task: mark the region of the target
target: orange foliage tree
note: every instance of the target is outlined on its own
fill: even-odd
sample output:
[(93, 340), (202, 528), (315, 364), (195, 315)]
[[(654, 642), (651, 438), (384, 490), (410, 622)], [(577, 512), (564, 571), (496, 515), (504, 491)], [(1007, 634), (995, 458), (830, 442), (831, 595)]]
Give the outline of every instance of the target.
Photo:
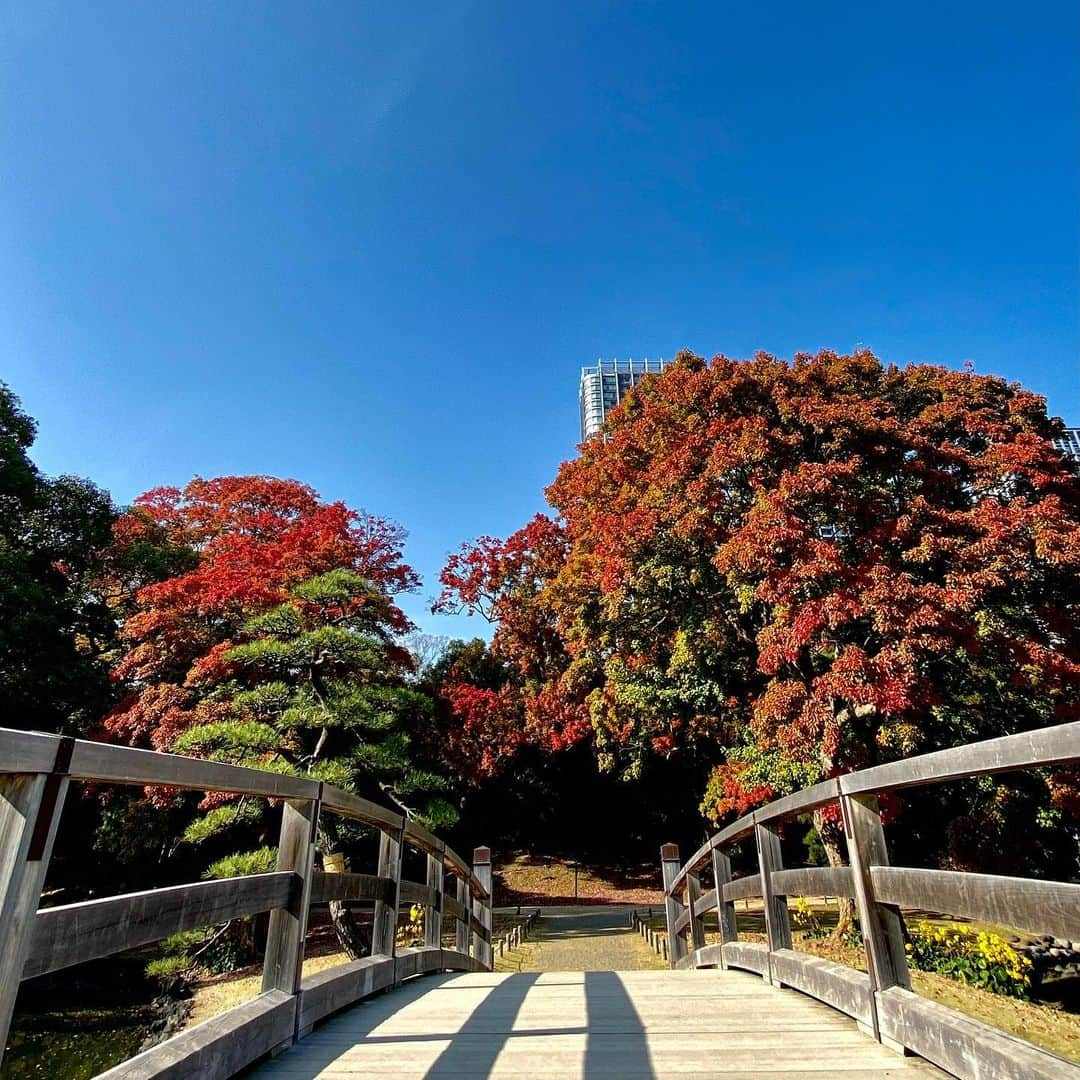
[[(1074, 718), (1080, 701), (1080, 490), (1076, 466), (1051, 443), (1060, 428), (1038, 396), (1000, 379), (926, 365), (890, 366), (863, 352), (796, 356), (789, 364), (762, 353), (747, 362), (682, 354), (664, 375), (644, 379), (546, 492), (557, 518), (539, 517), (504, 543), (485, 538), (452, 557), (444, 572), (442, 605), (483, 612), (498, 623), (491, 648), (515, 666), (522, 732), (544, 740), (594, 738), (601, 763), (634, 772), (649, 754), (710, 753), (716, 765), (701, 807), (714, 822), (743, 812), (771, 797), (843, 771), (960, 742)], [(817, 821), (831, 861), (841, 860), (836, 831), (821, 817)], [(1059, 801), (1067, 805), (1069, 787), (1061, 778)]]

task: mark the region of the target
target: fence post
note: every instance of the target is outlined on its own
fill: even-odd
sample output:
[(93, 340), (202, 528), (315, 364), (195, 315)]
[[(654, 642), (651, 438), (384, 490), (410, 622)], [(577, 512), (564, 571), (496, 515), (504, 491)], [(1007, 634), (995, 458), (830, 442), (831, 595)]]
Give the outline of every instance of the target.
[(769, 954), (768, 980), (775, 985), (780, 985), (773, 973), (772, 955), (776, 950), (792, 948), (792, 940), (789, 915), (786, 896), (774, 894), (771, 875), (783, 867), (780, 840), (774, 825), (755, 823), (755, 837), (757, 845), (762, 886), (762, 894)]
[(378, 877), (391, 879), (392, 901), (377, 900), (374, 908), (372, 942), (372, 956), (395, 956), (395, 949), (401, 876), (404, 821), (400, 829), (380, 831)]
[(38, 905), (68, 784), (66, 772), (74, 740), (62, 739), (58, 747), (56, 764), (52, 773), (0, 775), (0, 926), (4, 927), (0, 940), (0, 1060), (3, 1054), (24, 965), (31, 943)]
[(493, 879), (490, 847), (477, 847), (473, 854), (473, 872), (480, 884), (488, 894), (486, 900), (478, 900), (475, 906), (479, 908), (478, 917), (481, 923), (488, 932), (489, 940), (485, 942), (479, 934), (474, 936), (474, 954), (485, 970), (493, 970), (493, 957), (490, 936), (493, 923), (492, 916), (492, 883)]
[(841, 794), (840, 803), (860, 925), (862, 931), (871, 987), (871, 1014), (874, 1037), (881, 1041), (877, 1011), (876, 992), (895, 986), (910, 990), (910, 982), (905, 953), (902, 915), (896, 906), (878, 903), (875, 899), (870, 866), (887, 866), (889, 859), (876, 796)]
[(462, 906), (465, 914), (455, 920), (455, 949), (466, 956), (470, 955), (470, 942), (469, 913), (471, 912), (470, 893), (468, 881), (456, 876), (456, 899)]
[[(276, 908), (270, 912), (262, 976), (262, 991), (280, 990), (295, 997), (300, 989), (308, 916), (316, 834), (321, 806), (322, 784), (317, 798), (310, 800), (286, 800), (283, 804), (276, 867), (278, 871), (292, 871), (300, 880), (288, 907)], [(294, 1021), (294, 1040), (298, 1033), (299, 1015), (299, 1009)]]
[(667, 929), (669, 944), (669, 963), (672, 968), (678, 967), (680, 962), (687, 954), (685, 941), (680, 934), (675, 932), (675, 924), (679, 916), (680, 901), (669, 892), (681, 868), (678, 845), (666, 844), (661, 846), (661, 860)]
[(689, 913), (688, 940), (688, 948), (692, 952), (705, 946), (705, 935), (703, 921), (701, 915), (695, 912), (694, 906), (701, 896), (700, 878), (697, 873), (688, 873), (686, 879), (686, 886), (684, 892), (684, 902)]
[(723, 945), (737, 940), (737, 928), (734, 902), (723, 899), (723, 887), (732, 880), (731, 865), (730, 858), (714, 846), (712, 853), (714, 880), (717, 893), (717, 914), (721, 947), (721, 967), (726, 969), (727, 964), (723, 954)]
[(425, 947), (441, 948), (442, 931), (444, 880), (444, 865), (442, 855), (428, 854), (427, 859), (427, 868), (426, 883), (435, 891), (434, 904), (425, 910), (424, 932)]

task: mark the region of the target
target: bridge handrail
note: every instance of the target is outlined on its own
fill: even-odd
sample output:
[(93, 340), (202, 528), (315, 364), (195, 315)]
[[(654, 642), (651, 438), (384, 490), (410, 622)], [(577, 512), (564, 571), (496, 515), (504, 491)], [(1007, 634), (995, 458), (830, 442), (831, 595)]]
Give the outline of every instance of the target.
[[(671, 967), (736, 967), (755, 971), (774, 984), (792, 986), (847, 1013), (879, 1041), (916, 1052), (960, 1078), (1009, 1075), (1078, 1080), (1080, 1070), (1060, 1058), (910, 992), (901, 906), (1046, 933), (1065, 939), (1080, 939), (1080, 884), (941, 870), (891, 867), (876, 796), (881, 793), (1009, 771), (1080, 763), (1080, 725), (1077, 721), (939, 751), (838, 776), (760, 807), (712, 836), (681, 866), (677, 845), (665, 845), (660, 849)], [(788, 896), (829, 895), (854, 899), (864, 942), (866, 973), (793, 950)], [(850, 865), (784, 869), (778, 827), (785, 819), (839, 803)], [(734, 901), (762, 897), (767, 944), (738, 941)], [(757, 852), (758, 872), (733, 879), (727, 848), (752, 834)], [(720, 944), (706, 945), (703, 918), (716, 910)], [(710, 862), (714, 886), (703, 894), (699, 872)]]
[[(270, 912), (261, 996), (179, 1034), (101, 1075), (116, 1078), (183, 1076), (228, 1077), (265, 1054), (306, 1034), (314, 1022), (362, 997), (424, 971), (492, 969), (492, 878), (490, 849), (476, 848), (471, 865), (435, 834), (409, 816), (323, 782), (281, 772), (49, 734), (0, 728), (0, 1003), (0, 1057), (3, 1050), (20, 981), (156, 941), (180, 931), (224, 923), (233, 918)], [(276, 870), (221, 880), (196, 882), (47, 908), (37, 907), (66, 793), (72, 780), (219, 792), (265, 797), (283, 805)], [(310, 908), (335, 901), (374, 903), (372, 955), (305, 977), (302, 968)], [(377, 874), (317, 872), (314, 866), (316, 830), (322, 813), (333, 813), (376, 829), (380, 838)], [(423, 909), (424, 943), (421, 948), (398, 950), (395, 939), (400, 907), (414, 904)], [(402, 877), (402, 859), (406, 845), (427, 856), (427, 881), (417, 883)], [(455, 929), (453, 947), (442, 947), (442, 916), (449, 916)], [(448, 878), (456, 882), (453, 896), (447, 890)]]

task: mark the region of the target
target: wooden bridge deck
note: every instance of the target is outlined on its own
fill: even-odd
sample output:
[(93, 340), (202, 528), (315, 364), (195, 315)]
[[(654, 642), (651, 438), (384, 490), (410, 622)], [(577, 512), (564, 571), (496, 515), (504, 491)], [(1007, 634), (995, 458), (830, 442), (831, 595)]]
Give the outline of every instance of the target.
[(945, 1074), (919, 1059), (902, 1057), (861, 1033), (849, 1018), (799, 993), (770, 987), (758, 976), (733, 970), (678, 971), (491, 973), (450, 974), (423, 977), (356, 1006), (328, 1022), (286, 1052), (251, 1073), (260, 1080), (355, 1079), (364, 1076), (424, 1078), (475, 1077), (600, 1077), (630, 1080), (671, 1077), (715, 1077), (763, 1080), (874, 1080), (941, 1077)]

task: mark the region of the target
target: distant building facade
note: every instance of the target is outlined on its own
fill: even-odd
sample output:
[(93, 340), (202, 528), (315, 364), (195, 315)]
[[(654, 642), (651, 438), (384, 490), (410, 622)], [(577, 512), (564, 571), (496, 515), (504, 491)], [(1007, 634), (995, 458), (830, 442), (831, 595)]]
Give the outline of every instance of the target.
[(1066, 428), (1063, 437), (1054, 440), (1055, 444), (1061, 452), (1080, 460), (1080, 428)]
[(607, 415), (622, 399), (628, 390), (647, 374), (656, 374), (668, 367), (668, 360), (598, 360), (595, 366), (582, 368), (579, 390), (581, 436), (582, 442), (599, 431)]

